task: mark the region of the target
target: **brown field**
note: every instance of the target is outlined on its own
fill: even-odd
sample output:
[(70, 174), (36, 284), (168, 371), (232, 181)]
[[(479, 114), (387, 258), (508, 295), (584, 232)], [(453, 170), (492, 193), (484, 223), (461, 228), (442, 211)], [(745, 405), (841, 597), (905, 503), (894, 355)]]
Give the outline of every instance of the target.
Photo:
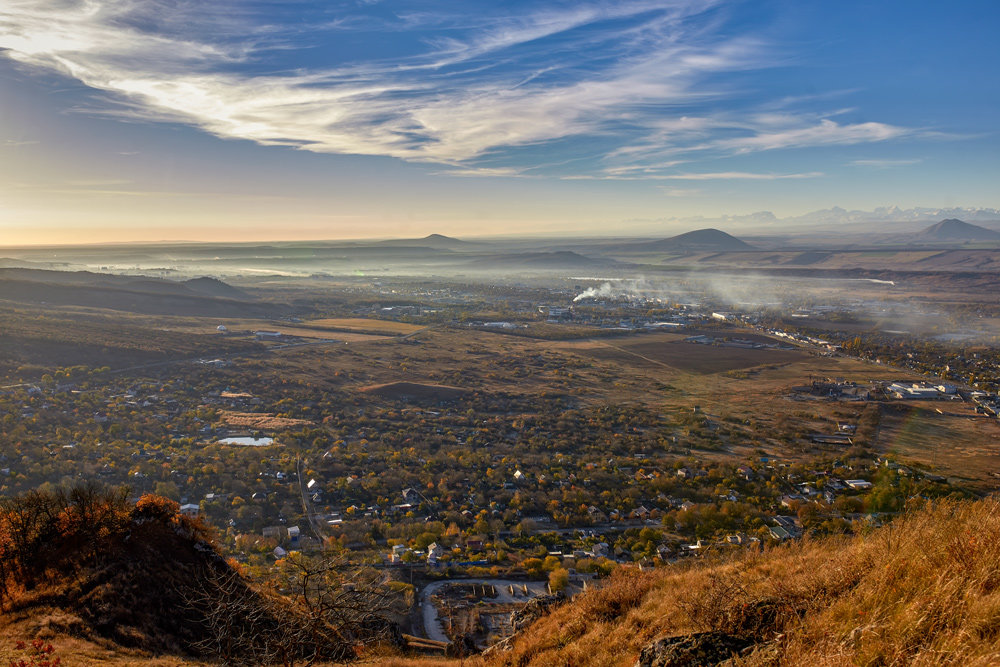
[(390, 338), (394, 336), (381, 334), (329, 329), (316, 329), (291, 326), (271, 326), (264, 329), (268, 331), (277, 331), (285, 335), (308, 339), (325, 340), (333, 340), (351, 343)]
[(219, 415), (221, 420), (228, 426), (264, 430), (274, 430), (312, 425), (314, 423), (308, 420), (277, 417), (269, 413), (250, 413), (223, 411)]
[[(297, 323), (289, 323), (263, 319), (252, 319), (217, 317), (190, 317), (158, 316), (154, 319), (143, 318), (147, 324), (155, 324), (160, 330), (196, 334), (208, 334), (222, 338), (237, 338), (254, 331), (277, 331), (290, 336), (311, 339), (333, 339), (349, 342), (409, 334), (424, 327), (399, 322), (357, 318), (315, 320)], [(217, 331), (218, 325), (225, 325), (229, 330), (228, 336), (224, 336)], [(131, 317), (130, 320), (139, 321), (139, 317)]]
[(395, 382), (361, 388), (360, 391), (385, 398), (396, 399), (405, 399), (409, 398), (421, 400), (453, 400), (464, 394), (465, 390), (457, 387), (409, 382)]
[(994, 419), (975, 414), (974, 410), (968, 403), (945, 401), (921, 401), (917, 402), (898, 402), (885, 404), (882, 412), (878, 443), (881, 450), (927, 466), (937, 474), (945, 474), (965, 484), (983, 487), (996, 487), (1000, 472), (1000, 424)]
[(651, 340), (645, 336), (633, 339), (618, 341), (606, 341), (586, 352), (598, 358), (619, 360), (627, 365), (642, 366), (651, 363), (663, 365), (686, 372), (704, 375), (770, 364), (790, 363), (805, 358), (807, 354), (799, 351), (731, 347), (687, 343), (680, 337), (670, 334)]
[(403, 322), (362, 318), (327, 318), (325, 319), (311, 320), (301, 323), (305, 326), (335, 330), (340, 329), (381, 332), (396, 334), (410, 334), (426, 327)]

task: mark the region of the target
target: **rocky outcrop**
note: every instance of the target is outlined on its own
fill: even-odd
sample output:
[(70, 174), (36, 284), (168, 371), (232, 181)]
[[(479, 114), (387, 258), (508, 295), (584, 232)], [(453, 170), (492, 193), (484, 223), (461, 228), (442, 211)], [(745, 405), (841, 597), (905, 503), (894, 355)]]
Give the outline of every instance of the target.
[(719, 632), (707, 632), (659, 639), (648, 645), (642, 650), (636, 663), (636, 667), (706, 667), (718, 665), (737, 655), (752, 644), (750, 640), (740, 637)]
[(528, 602), (522, 607), (511, 613), (510, 620), (512, 628), (515, 633), (520, 631), (530, 625), (539, 618), (548, 614), (552, 608), (561, 604), (566, 600), (566, 596), (561, 592), (553, 594), (540, 596), (533, 599)]
[(518, 634), (538, 619), (548, 614), (554, 608), (567, 600), (566, 596), (561, 591), (554, 594), (540, 596), (533, 599), (520, 608), (512, 612), (510, 618), (513, 634), (489, 647), (484, 651), (485, 655), (499, 653), (510, 649)]

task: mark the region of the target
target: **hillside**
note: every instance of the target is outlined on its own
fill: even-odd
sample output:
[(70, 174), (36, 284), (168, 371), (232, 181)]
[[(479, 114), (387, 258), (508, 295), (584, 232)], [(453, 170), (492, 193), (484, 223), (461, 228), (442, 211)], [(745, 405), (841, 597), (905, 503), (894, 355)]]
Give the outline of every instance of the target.
[(915, 239), (922, 242), (936, 241), (943, 242), (1000, 241), (1000, 232), (989, 229), (957, 219), (946, 219), (926, 228), (916, 235)]
[(126, 276), (85, 272), (71, 272), (14, 268), (0, 268), (0, 299), (13, 302), (62, 306), (77, 306), (125, 311), (146, 314), (167, 314), (243, 316), (286, 312), (287, 307), (277, 304), (266, 304), (253, 300), (242, 291), (216, 279), (202, 278), (181, 282), (141, 276)]
[(657, 570), (619, 569), (604, 588), (587, 592), (534, 623), (505, 649), (486, 656), (478, 664), (490, 667), (513, 665), (726, 665), (730, 667), (774, 665), (884, 665), (939, 664), (992, 665), (1000, 662), (1000, 568), (1000, 500), (992, 499), (975, 502), (948, 501), (916, 511), (890, 525), (853, 538), (806, 541), (754, 554), (746, 553), (733, 557), (711, 554), (699, 561)]
[(649, 249), (654, 251), (685, 250), (704, 250), (725, 251), (753, 249), (751, 245), (723, 231), (712, 228), (706, 228), (685, 233), (663, 240), (648, 244)]
[[(288, 582), (272, 582), (291, 591), (306, 591), (296, 597), (284, 597), (256, 584), (220, 555), (210, 527), (181, 513), (176, 503), (150, 494), (133, 503), (127, 499), (127, 489), (107, 490), (83, 485), (66, 492), (38, 493), (1, 501), (0, 510), (0, 626), (7, 637), (51, 641), (55, 649), (69, 645), (104, 654), (99, 663), (110, 655), (133, 665), (155, 656), (195, 659), (214, 664), (296, 664), (350, 659), (357, 646), (392, 635), (392, 626), (366, 609), (363, 588), (332, 592), (316, 588), (322, 567), (300, 559), (290, 564)], [(68, 664), (84, 664), (83, 656), (61, 653)]]
[[(549, 610), (510, 639), (477, 657), (454, 661), (403, 656), (363, 659), (367, 665), (475, 665), (482, 667), (580, 665), (656, 667), (706, 665), (753, 667), (768, 665), (889, 665), (934, 664), (993, 665), (1000, 659), (1000, 498), (973, 502), (948, 500), (913, 510), (891, 524), (853, 537), (807, 540), (761, 551), (708, 551), (701, 558), (658, 569), (619, 568), (603, 585)], [(309, 608), (261, 591), (219, 556), (205, 527), (179, 514), (176, 504), (150, 495), (131, 506), (121, 494), (77, 490), (68, 496), (36, 494), (4, 505), (0, 563), (4, 577), (2, 623), (8, 637), (42, 638), (66, 653), (96, 646), (120, 656), (168, 656), (245, 664), (351, 659), (357, 652), (343, 639), (364, 643), (358, 629), (386, 631), (367, 614), (362, 625), (330, 634), (302, 614)], [(273, 652), (276, 645), (298, 654), (282, 658)]]
[(597, 246), (601, 251), (616, 254), (620, 253), (627, 254), (658, 252), (721, 252), (755, 250), (753, 246), (723, 231), (712, 228), (691, 231), (665, 239), (601, 246)]

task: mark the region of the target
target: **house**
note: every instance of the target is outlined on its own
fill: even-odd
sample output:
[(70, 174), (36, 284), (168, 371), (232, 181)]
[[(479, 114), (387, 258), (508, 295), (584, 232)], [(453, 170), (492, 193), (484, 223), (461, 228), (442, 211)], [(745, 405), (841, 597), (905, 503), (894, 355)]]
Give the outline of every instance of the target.
[(436, 565), (441, 557), (446, 553), (446, 550), (435, 542), (427, 546), (427, 561), (429, 564)]
[(180, 512), (181, 514), (190, 518), (197, 518), (199, 513), (199, 505), (191, 503), (187, 503), (180, 506)]
[(768, 530), (772, 538), (781, 541), (791, 539), (792, 536), (790, 532), (784, 528), (779, 526), (769, 527)]
[(868, 481), (859, 479), (854, 479), (850, 480), (845, 480), (845, 484), (852, 489), (859, 490), (864, 490), (872, 488), (872, 483)]
[(587, 512), (588, 516), (593, 522), (597, 523), (606, 522), (608, 519), (607, 515), (595, 506), (592, 505), (587, 508)]
[(390, 555), (390, 562), (396, 563), (401, 562), (403, 554), (408, 551), (408, 547), (402, 544), (398, 544), (393, 546)]
[(643, 506), (641, 506), (631, 511), (628, 517), (635, 519), (644, 520), (649, 518), (649, 510)]
[(609, 544), (605, 542), (601, 542), (593, 546), (592, 551), (595, 557), (602, 558), (606, 558), (610, 555), (611, 551)]
[(300, 536), (300, 530), (298, 526), (290, 526), (287, 530), (288, 540), (289, 538), (290, 543), (294, 545), (297, 544)]
[(419, 503), (420, 498), (420, 494), (414, 489), (409, 487), (402, 490), (402, 497), (405, 504), (412, 504)]
[(466, 546), (467, 550), (472, 551), (482, 551), (485, 542), (486, 536), (478, 535), (476, 536), (470, 536), (466, 541)]
[(288, 535), (288, 531), (285, 526), (271, 526), (263, 528), (262, 535), (265, 538), (271, 538), (279, 540), (285, 539)]
[(782, 507), (789, 509), (797, 509), (798, 505), (804, 500), (802, 496), (797, 494), (789, 494), (781, 497), (780, 503)]

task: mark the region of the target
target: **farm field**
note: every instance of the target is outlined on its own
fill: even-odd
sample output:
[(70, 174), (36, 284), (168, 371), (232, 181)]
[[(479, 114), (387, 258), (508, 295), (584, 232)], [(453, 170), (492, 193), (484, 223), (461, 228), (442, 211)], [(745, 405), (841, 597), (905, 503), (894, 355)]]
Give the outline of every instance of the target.
[(799, 351), (732, 347), (689, 343), (672, 338), (649, 340), (644, 337), (623, 341), (608, 342), (590, 349), (589, 354), (599, 358), (615, 358), (627, 365), (661, 364), (681, 371), (703, 375), (749, 368), (766, 364), (788, 363), (804, 359), (807, 354)]
[(879, 449), (925, 465), (938, 474), (946, 474), (972, 486), (994, 487), (1000, 475), (1000, 431), (996, 420), (977, 415), (969, 404), (961, 402), (922, 402), (916, 403), (886, 403), (881, 412), (877, 444)]
[(409, 334), (423, 329), (425, 325), (419, 325), (389, 320), (382, 320), (362, 318), (326, 318), (322, 319), (309, 320), (302, 323), (305, 327), (337, 330), (344, 329), (361, 331), (378, 332), (397, 334)]

